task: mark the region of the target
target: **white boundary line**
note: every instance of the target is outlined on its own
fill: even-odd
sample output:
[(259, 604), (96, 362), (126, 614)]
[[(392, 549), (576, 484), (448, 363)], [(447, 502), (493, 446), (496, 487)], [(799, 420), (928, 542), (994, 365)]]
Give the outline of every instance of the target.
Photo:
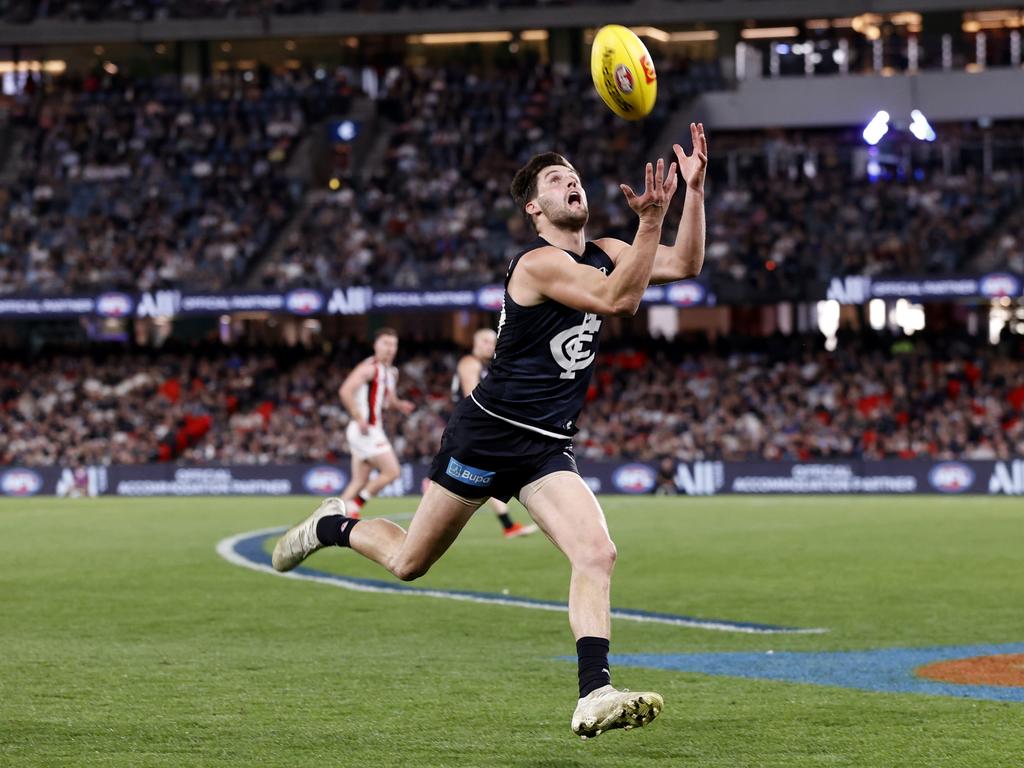
[[(241, 541), (260, 536), (266, 536), (285, 531), (287, 527), (274, 527), (237, 534), (221, 540), (216, 546), (217, 553), (229, 563), (252, 570), (290, 579), (316, 582), (359, 592), (400, 595), (414, 597), (430, 597), (482, 604), (499, 605), (564, 613), (568, 611), (567, 605), (540, 602), (518, 597), (507, 599), (497, 595), (465, 594), (443, 590), (419, 588), (415, 589), (368, 584), (340, 575), (322, 575), (291, 572), (278, 572), (269, 565), (255, 562), (240, 554), (236, 548)], [(613, 608), (611, 612), (613, 618), (639, 622), (656, 623), (704, 630), (754, 634), (821, 634), (829, 631), (823, 628), (797, 628), (749, 626), (743, 623), (734, 623), (617, 609)]]

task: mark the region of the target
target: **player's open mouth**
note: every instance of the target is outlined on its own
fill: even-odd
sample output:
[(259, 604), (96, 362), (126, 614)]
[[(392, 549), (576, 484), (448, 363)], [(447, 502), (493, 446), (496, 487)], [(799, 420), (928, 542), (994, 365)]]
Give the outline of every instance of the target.
[(569, 193), (567, 200), (568, 205), (572, 205), (574, 203), (578, 204), (582, 204), (582, 199), (580, 193), (574, 191)]

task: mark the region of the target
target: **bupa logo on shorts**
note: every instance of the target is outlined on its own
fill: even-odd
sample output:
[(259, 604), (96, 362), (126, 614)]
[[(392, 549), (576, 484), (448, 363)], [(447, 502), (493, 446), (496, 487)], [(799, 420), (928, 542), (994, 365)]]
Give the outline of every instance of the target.
[(495, 472), (480, 469), (466, 465), (451, 457), (446, 472), (446, 474), (468, 485), (479, 487), (488, 487), (493, 481)]
[(673, 284), (667, 289), (667, 297), (669, 302), (677, 306), (685, 307), (698, 305), (703, 303), (706, 297), (706, 291), (703, 285), (698, 282), (692, 281), (685, 281)]
[(311, 493), (319, 495), (330, 495), (340, 493), (347, 484), (347, 475), (340, 469), (327, 465), (314, 467), (307, 472), (303, 478), (304, 487)]
[(101, 316), (106, 317), (125, 317), (130, 315), (134, 308), (134, 302), (131, 296), (123, 293), (110, 292), (102, 294), (98, 297), (96, 305), (96, 313)]
[(654, 488), (656, 481), (656, 476), (654, 470), (645, 464), (631, 463), (622, 466), (615, 470), (612, 479), (614, 487), (623, 493), (634, 494), (641, 494), (650, 492)]
[(504, 289), (503, 285), (489, 285), (478, 290), (476, 299), (478, 307), (481, 309), (493, 311), (500, 311), (503, 305)]
[(979, 284), (979, 289), (981, 294), (987, 297), (1015, 297), (1021, 294), (1021, 285), (1020, 281), (1016, 276), (1006, 273), (990, 273), (982, 278)]
[(943, 493), (961, 493), (971, 488), (975, 480), (975, 471), (969, 466), (959, 462), (944, 462), (933, 467), (930, 471), (928, 477), (931, 484), (935, 489)]
[(39, 492), (43, 483), (42, 478), (37, 472), (27, 469), (13, 469), (5, 472), (0, 477), (0, 490), (4, 495), (21, 497), (32, 496)]
[(285, 303), (288, 310), (294, 314), (305, 315), (310, 315), (319, 311), (324, 306), (323, 298), (319, 292), (305, 289), (300, 289), (289, 292), (286, 296)]

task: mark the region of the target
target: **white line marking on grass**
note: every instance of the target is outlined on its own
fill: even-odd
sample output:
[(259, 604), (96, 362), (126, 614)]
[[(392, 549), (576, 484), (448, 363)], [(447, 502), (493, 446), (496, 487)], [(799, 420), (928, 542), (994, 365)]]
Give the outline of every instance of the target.
[[(567, 613), (567, 605), (563, 603), (489, 593), (412, 587), (404, 584), (352, 577), (322, 572), (303, 566), (289, 572), (282, 573), (274, 570), (262, 546), (265, 539), (288, 529), (283, 526), (242, 533), (221, 540), (216, 547), (217, 553), (231, 564), (280, 577), (315, 582), (360, 592), (439, 598), (480, 604), (499, 605)], [(611, 608), (612, 618), (640, 622), (656, 623), (703, 630), (756, 634), (821, 634), (829, 631), (823, 628), (798, 628), (755, 623), (700, 618), (632, 609)]]

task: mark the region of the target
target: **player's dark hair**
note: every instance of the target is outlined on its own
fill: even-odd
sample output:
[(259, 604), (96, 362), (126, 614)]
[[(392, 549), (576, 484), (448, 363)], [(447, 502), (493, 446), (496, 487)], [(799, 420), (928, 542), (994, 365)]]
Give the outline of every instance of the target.
[(374, 336), (374, 342), (383, 336), (392, 336), (398, 339), (398, 332), (394, 328), (388, 327), (381, 327), (375, 331)]
[(510, 191), (514, 201), (520, 213), (533, 226), (533, 220), (525, 211), (525, 205), (537, 195), (537, 177), (540, 171), (546, 167), (554, 165), (560, 165), (566, 167), (575, 172), (574, 166), (563, 156), (554, 152), (547, 152), (533, 156), (523, 167), (517, 171), (511, 184)]

